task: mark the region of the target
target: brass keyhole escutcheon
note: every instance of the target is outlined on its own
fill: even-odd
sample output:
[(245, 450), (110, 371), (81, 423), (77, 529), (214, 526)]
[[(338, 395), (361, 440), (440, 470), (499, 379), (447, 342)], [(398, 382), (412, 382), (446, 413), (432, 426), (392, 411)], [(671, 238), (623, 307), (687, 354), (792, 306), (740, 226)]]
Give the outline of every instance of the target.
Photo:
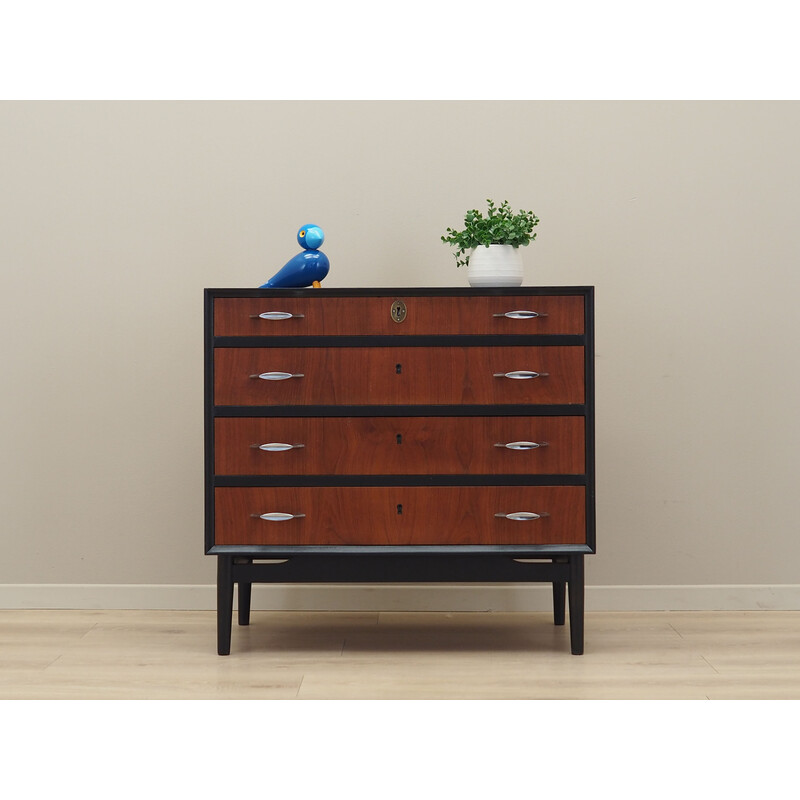
[(390, 314), (393, 321), (397, 323), (401, 323), (406, 319), (407, 313), (407, 308), (405, 303), (401, 300), (397, 299), (392, 304)]

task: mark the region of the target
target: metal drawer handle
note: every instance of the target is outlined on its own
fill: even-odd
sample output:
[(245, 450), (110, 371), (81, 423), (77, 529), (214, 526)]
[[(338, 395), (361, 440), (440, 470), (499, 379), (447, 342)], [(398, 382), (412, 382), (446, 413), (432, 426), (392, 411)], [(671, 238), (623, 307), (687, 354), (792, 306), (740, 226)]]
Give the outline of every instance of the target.
[(546, 317), (547, 314), (526, 310), (519, 310), (515, 311), (511, 311), (503, 313), (497, 313), (493, 314), (493, 317), (498, 318), (503, 317), (511, 319), (530, 319), (540, 317)]
[(493, 516), (497, 518), (503, 518), (515, 521), (528, 521), (540, 519), (550, 515), (546, 512), (535, 513), (533, 512), (513, 512), (508, 514), (502, 513), (497, 513)]
[(258, 514), (251, 514), (251, 517), (258, 518), (268, 521), (286, 521), (299, 518), (304, 518), (306, 514), (293, 514), (277, 512), (268, 512), (270, 513)]
[(530, 450), (548, 446), (548, 442), (541, 442), (541, 443), (526, 441), (516, 441), (518, 442), (502, 443), (497, 443), (493, 446), (497, 447), (506, 448), (512, 450)]
[(305, 375), (301, 373), (273, 372), (265, 372), (265, 373), (249, 375), (251, 379), (255, 379), (270, 380), (274, 381), (279, 380), (285, 380), (293, 378), (301, 378)]
[(493, 377), (506, 378), (517, 380), (531, 379), (541, 377), (547, 377), (549, 373), (540, 373), (528, 370), (518, 370), (505, 373), (494, 373)]
[(249, 446), (254, 449), (258, 449), (271, 452), (277, 452), (300, 448), (304, 448), (305, 444), (293, 444), (273, 442), (274, 443), (252, 444)]
[(304, 314), (294, 314), (287, 312), (271, 311), (273, 312), (265, 312), (255, 315), (250, 315), (250, 319), (280, 320), (291, 319), (293, 318), (297, 319), (304, 318)]

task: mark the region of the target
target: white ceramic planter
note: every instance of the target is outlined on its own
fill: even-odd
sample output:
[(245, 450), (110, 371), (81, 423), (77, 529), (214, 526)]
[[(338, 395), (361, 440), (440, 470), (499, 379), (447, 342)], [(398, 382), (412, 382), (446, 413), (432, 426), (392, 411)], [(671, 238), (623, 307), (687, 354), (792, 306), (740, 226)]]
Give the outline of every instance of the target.
[(523, 265), (521, 249), (510, 245), (491, 244), (493, 245), (476, 247), (470, 255), (467, 271), (467, 278), (472, 287), (508, 287), (521, 286), (523, 279)]

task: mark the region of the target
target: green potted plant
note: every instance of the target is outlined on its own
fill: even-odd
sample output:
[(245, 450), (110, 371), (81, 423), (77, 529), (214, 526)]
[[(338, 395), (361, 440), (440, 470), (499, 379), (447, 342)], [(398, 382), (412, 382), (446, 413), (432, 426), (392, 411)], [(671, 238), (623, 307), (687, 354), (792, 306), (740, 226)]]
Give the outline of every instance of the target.
[(454, 255), (458, 267), (466, 265), (468, 281), (474, 286), (519, 286), (523, 282), (522, 258), (519, 248), (527, 245), (537, 237), (533, 229), (538, 225), (540, 219), (531, 211), (513, 212), (506, 200), (498, 207), (491, 199), (487, 199), (488, 209), (486, 217), (477, 208), (467, 211), (464, 220), (464, 229), (456, 230), (448, 227), (441, 238), (443, 242), (456, 247)]

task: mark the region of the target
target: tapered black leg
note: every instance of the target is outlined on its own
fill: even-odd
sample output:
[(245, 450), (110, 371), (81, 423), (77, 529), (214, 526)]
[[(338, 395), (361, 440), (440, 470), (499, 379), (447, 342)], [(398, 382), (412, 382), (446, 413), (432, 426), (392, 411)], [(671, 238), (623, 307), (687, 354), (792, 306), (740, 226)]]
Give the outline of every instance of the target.
[(233, 599), (232, 557), (219, 555), (218, 560), (217, 589), (217, 621), (218, 655), (226, 655), (230, 653)]
[(584, 646), (584, 558), (582, 554), (569, 556), (569, 578), (568, 582), (569, 604), (571, 651), (575, 656), (583, 654)]
[(552, 586), (553, 592), (553, 602), (554, 624), (560, 626), (565, 624), (566, 582), (553, 582)]
[[(248, 582), (238, 581), (238, 625), (249, 625), (250, 619), (251, 597), (252, 583)], [(252, 559), (247, 559), (244, 563), (252, 564)]]

